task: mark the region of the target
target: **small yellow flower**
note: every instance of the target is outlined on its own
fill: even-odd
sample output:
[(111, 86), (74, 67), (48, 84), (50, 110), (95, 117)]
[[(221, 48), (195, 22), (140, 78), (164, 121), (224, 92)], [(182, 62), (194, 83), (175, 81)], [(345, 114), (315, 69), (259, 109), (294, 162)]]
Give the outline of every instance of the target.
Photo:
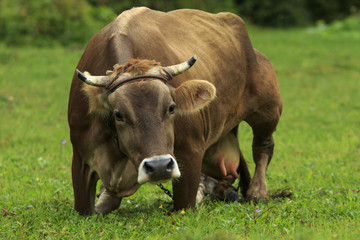
[(163, 208), (162, 203), (159, 207), (160, 209)]
[(181, 214), (184, 215), (185, 213), (184, 209), (183, 211), (182, 209)]

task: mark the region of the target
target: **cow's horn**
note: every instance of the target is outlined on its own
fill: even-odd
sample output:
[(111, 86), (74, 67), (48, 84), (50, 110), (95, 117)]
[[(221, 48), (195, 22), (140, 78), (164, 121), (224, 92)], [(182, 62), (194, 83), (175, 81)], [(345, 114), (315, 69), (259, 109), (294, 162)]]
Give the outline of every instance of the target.
[(187, 70), (191, 67), (192, 67), (195, 62), (196, 62), (197, 58), (196, 53), (194, 56), (187, 61), (184, 62), (179, 64), (165, 67), (163, 68), (173, 76), (179, 75)]
[(110, 79), (110, 77), (108, 76), (95, 76), (87, 75), (83, 73), (77, 69), (76, 68), (76, 72), (80, 80), (81, 80), (87, 84), (94, 86), (100, 87), (104, 87), (109, 83)]

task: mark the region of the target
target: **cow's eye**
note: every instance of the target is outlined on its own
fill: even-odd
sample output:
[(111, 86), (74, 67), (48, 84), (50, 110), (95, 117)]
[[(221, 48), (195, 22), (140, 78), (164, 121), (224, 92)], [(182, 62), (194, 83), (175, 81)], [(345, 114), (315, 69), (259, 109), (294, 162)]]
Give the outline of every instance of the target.
[(115, 111), (114, 114), (116, 121), (123, 122), (124, 120), (123, 116), (119, 113), (121, 112)]
[(171, 104), (169, 108), (169, 114), (174, 114), (176, 106), (176, 104)]

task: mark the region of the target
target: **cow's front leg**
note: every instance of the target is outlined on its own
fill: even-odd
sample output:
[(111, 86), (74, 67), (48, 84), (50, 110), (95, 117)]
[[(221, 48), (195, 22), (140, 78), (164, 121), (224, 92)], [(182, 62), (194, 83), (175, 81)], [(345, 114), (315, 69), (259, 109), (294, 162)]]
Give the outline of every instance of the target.
[(173, 180), (173, 192), (174, 206), (174, 210), (186, 209), (195, 207), (197, 191), (198, 190), (201, 173), (201, 166), (203, 154), (199, 154), (195, 155), (190, 154), (186, 157), (179, 157), (179, 163), (178, 161), (179, 168), (181, 172), (181, 178)]
[(105, 189), (104, 185), (102, 185), (100, 189), (99, 199), (95, 206), (95, 209), (96, 213), (107, 214), (114, 210), (116, 210), (120, 206), (122, 198), (119, 198), (112, 195), (109, 191)]
[(97, 174), (91, 170), (89, 166), (85, 163), (78, 154), (74, 150), (72, 165), (72, 175), (74, 194), (75, 206), (75, 210), (79, 212), (80, 215), (91, 215), (94, 211), (94, 206), (96, 190), (96, 185), (98, 178)]
[(274, 144), (273, 140), (272, 135), (265, 137), (258, 135), (254, 131), (253, 150), (253, 156), (256, 167), (255, 168), (255, 172), (250, 184), (249, 188), (246, 194), (248, 200), (252, 201), (257, 202), (261, 199), (265, 201), (268, 199), (267, 193), (267, 186), (265, 176), (268, 165), (270, 162), (273, 154)]

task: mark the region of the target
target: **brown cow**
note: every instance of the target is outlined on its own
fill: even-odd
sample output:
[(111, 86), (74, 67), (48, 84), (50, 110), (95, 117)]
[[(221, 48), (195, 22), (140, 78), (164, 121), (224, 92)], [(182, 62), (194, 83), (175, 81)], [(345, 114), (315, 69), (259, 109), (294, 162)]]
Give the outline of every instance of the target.
[[(133, 194), (142, 183), (157, 182), (173, 179), (174, 210), (194, 207), (202, 170), (213, 177), (233, 180), (239, 174), (246, 187), (246, 169), (237, 143), (237, 128), (240, 121), (245, 121), (253, 128), (253, 155), (256, 166), (254, 176), (246, 193), (248, 200), (268, 199), (265, 173), (272, 156), (274, 144), (272, 136), (281, 115), (282, 107), (278, 83), (273, 67), (265, 56), (253, 48), (242, 19), (231, 13), (211, 14), (196, 10), (178, 10), (165, 13), (142, 7), (132, 9), (124, 12), (92, 38), (78, 64), (79, 71), (74, 75), (70, 93), (68, 116), (73, 152), (72, 175), (76, 209), (80, 214), (107, 213), (119, 207), (122, 198)], [(95, 208), (96, 183), (100, 177), (105, 187)], [(179, 65), (174, 65), (187, 59), (196, 52), (199, 59), (193, 68), (185, 72), (194, 62), (194, 58)], [(104, 73), (117, 63), (122, 64), (115, 66), (112, 72)], [(129, 60), (135, 58), (155, 60)], [(93, 76), (87, 74), (82, 71), (89, 71)], [(162, 67), (159, 62), (170, 67)]]

